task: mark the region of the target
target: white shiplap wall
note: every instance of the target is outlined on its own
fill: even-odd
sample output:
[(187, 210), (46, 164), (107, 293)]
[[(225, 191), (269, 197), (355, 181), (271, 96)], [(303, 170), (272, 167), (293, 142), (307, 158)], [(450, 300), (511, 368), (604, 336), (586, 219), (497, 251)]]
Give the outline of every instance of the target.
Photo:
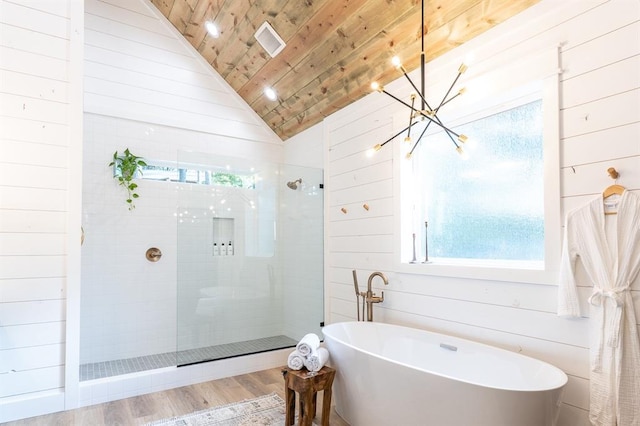
[(139, 0), (132, 1), (118, 0), (87, 0), (85, 4), (85, 86), (84, 107), (86, 112), (181, 128), (218, 135), (222, 138), (229, 138), (229, 143), (245, 141), (281, 144), (281, 140), (244, 102), (162, 15), (150, 2)]
[[(356, 309), (351, 270), (358, 269), (361, 284), (372, 271), (381, 270), (388, 274), (391, 283), (384, 288), (385, 302), (375, 307), (375, 316), (380, 321), (416, 326), (481, 341), (541, 359), (561, 367), (569, 376), (558, 425), (587, 425), (589, 400), (588, 319), (570, 320), (556, 317), (556, 286), (403, 274), (394, 272), (394, 182), (392, 149), (384, 149), (371, 158), (364, 156), (366, 150), (392, 133), (392, 117), (398, 109), (382, 95), (373, 94), (326, 118), (315, 134), (325, 133), (325, 165), (327, 200), (325, 215), (327, 234), (325, 294), (327, 322), (355, 319)], [(513, 52), (528, 55), (559, 46), (562, 72), (560, 88), (561, 147), (561, 202), (563, 218), (568, 209), (582, 205), (611, 183), (606, 171), (612, 165), (622, 174), (619, 183), (632, 190), (640, 190), (640, 3), (634, 0), (563, 2), (544, 0), (537, 5), (430, 64), (429, 80), (448, 79), (466, 55), (473, 51), (476, 62), (499, 64), (501, 59)], [(634, 299), (640, 299), (640, 286), (634, 283)], [(589, 293), (589, 288), (581, 288), (583, 304)], [(392, 84), (409, 93), (401, 80)], [(369, 211), (362, 208), (363, 203), (369, 204)], [(340, 212), (344, 206), (349, 214)]]
[[(28, 410), (35, 408), (31, 415), (64, 408), (65, 358), (65, 342), (68, 336), (66, 303), (69, 289), (77, 288), (79, 268), (79, 219), (82, 104), (81, 99), (82, 39), (82, 1), (19, 1), (1, 0), (0, 6), (0, 421), (9, 416), (21, 416)], [(16, 401), (39, 397), (39, 404), (35, 407)]]

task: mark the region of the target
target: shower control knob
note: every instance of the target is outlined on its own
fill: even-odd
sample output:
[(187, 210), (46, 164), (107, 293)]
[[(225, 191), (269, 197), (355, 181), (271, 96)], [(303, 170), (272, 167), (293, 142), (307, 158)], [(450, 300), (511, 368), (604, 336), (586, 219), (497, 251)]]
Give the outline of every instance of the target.
[(151, 262), (155, 262), (159, 261), (162, 256), (162, 253), (160, 249), (154, 247), (147, 249), (145, 256), (147, 260)]

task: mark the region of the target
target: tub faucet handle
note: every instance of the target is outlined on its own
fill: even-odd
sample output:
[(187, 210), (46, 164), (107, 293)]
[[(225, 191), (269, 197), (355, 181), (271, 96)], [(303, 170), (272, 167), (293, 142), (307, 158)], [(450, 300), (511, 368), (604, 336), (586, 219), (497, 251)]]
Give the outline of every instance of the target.
[(384, 291), (382, 291), (381, 294), (381, 296), (376, 296), (375, 292), (374, 294), (373, 292), (368, 300), (372, 303), (380, 303), (384, 301)]

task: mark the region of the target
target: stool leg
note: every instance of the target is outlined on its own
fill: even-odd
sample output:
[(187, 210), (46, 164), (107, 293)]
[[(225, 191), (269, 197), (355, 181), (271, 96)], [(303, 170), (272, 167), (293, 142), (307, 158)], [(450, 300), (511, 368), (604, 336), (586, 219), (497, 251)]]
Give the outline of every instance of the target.
[(301, 405), (299, 426), (312, 426), (312, 423), (314, 415), (312, 414), (313, 404), (313, 398), (314, 392), (310, 390), (307, 390), (300, 395)]
[(285, 424), (290, 426), (294, 424), (295, 416), (295, 391), (286, 387), (286, 415)]
[(315, 418), (316, 414), (317, 400), (317, 392), (314, 391), (313, 393), (312, 406), (312, 418)]
[(329, 426), (329, 422), (331, 410), (331, 404), (332, 390), (331, 385), (323, 391), (323, 396), (322, 419), (322, 426)]

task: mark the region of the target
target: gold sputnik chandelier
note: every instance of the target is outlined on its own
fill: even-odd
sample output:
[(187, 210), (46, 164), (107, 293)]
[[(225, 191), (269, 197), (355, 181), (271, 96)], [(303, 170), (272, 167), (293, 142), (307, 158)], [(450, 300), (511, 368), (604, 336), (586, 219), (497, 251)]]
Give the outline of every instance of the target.
[[(414, 143), (406, 158), (409, 159), (431, 124), (433, 124), (443, 129), (455, 146), (456, 151), (463, 156), (464, 152), (462, 146), (467, 140), (467, 136), (457, 133), (444, 125), (438, 116), (438, 113), (443, 106), (464, 93), (464, 87), (454, 94), (451, 93), (460, 76), (467, 70), (467, 66), (463, 63), (459, 68), (457, 74), (446, 93), (436, 108), (432, 108), (427, 101), (425, 95), (425, 67), (426, 63), (424, 41), (424, 22), (425, 18), (424, 5), (424, 0), (422, 0), (422, 14), (420, 68), (420, 89), (416, 86), (397, 56), (392, 59), (393, 65), (402, 72), (415, 91), (410, 97), (410, 103), (404, 101), (392, 94), (386, 91), (384, 87), (376, 82), (371, 83), (372, 89), (385, 94), (410, 109), (409, 120), (409, 125), (382, 143), (375, 145), (373, 149), (377, 152), (385, 145), (406, 132), (405, 142), (411, 143), (413, 140), (411, 134), (412, 127), (420, 122), (427, 121), (426, 125)], [(419, 98), (420, 104), (420, 108), (416, 107), (416, 98)]]

